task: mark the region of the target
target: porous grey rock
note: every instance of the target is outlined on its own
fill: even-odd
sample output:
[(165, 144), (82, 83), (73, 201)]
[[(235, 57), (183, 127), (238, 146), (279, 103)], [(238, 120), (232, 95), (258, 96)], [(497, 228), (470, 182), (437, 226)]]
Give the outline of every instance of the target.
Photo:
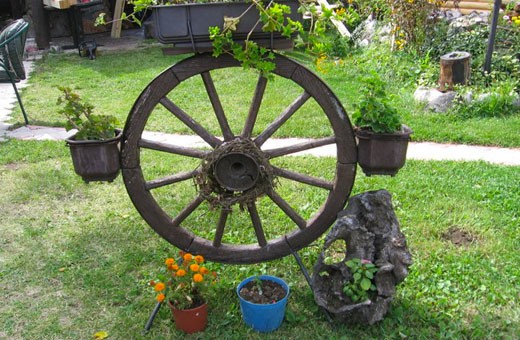
[(360, 24), (352, 33), (352, 39), (357, 47), (366, 47), (370, 45), (374, 42), (382, 42), (390, 40), (392, 36), (392, 29), (390, 25), (381, 25), (379, 21), (375, 19), (370, 15), (367, 19)]
[(451, 10), (447, 10), (440, 13), (439, 17), (442, 19), (446, 20), (448, 23), (462, 16), (464, 16), (463, 15), (460, 10), (454, 9), (449, 9)]
[(453, 91), (442, 92), (436, 89), (431, 89), (424, 87), (418, 87), (414, 93), (414, 99), (418, 101), (426, 103), (427, 108), (432, 110), (436, 112), (446, 112), (446, 110), (452, 106), (453, 102), (456, 97), (457, 93)]
[(489, 20), (489, 14), (485, 12), (472, 11), (472, 12), (466, 15), (458, 17), (454, 19), (450, 22), (447, 34), (449, 38), (450, 37), (456, 34), (467, 30), (477, 25), (486, 25)]
[(513, 106), (518, 107), (520, 107), (520, 96), (516, 96), (518, 97), (513, 101)]
[(361, 23), (354, 31), (352, 34), (352, 38), (356, 46), (361, 47), (366, 47), (371, 43), (374, 38), (376, 31), (376, 25), (377, 21), (370, 16), (366, 20)]
[[(408, 250), (405, 237), (400, 231), (398, 221), (392, 206), (390, 193), (386, 189), (364, 193), (350, 198), (346, 209), (340, 213), (335, 224), (326, 237), (323, 251), (313, 269), (312, 281), (316, 303), (330, 313), (336, 322), (347, 323), (373, 324), (383, 319), (389, 309), (397, 284), (403, 281), (408, 274), (408, 269), (412, 262), (412, 257)], [(343, 293), (343, 286), (353, 278), (345, 262), (354, 258), (369, 260), (377, 266), (378, 270), (374, 278), (377, 291), (371, 299), (360, 303), (353, 303), (348, 296)], [(329, 247), (334, 248), (336, 252), (342, 252), (340, 258), (335, 257), (334, 263), (330, 263), (326, 258), (330, 259)], [(336, 245), (338, 241), (343, 242), (347, 245), (338, 250)]]

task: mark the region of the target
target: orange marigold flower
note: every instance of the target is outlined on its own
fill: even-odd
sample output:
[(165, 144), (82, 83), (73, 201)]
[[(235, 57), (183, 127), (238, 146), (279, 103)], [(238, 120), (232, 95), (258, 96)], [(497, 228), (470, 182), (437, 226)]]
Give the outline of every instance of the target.
[(156, 298), (158, 302), (163, 302), (165, 298), (165, 294), (161, 293), (162, 294), (158, 294)]
[(179, 269), (178, 271), (177, 269), (176, 276), (182, 277), (186, 275), (186, 271), (183, 269)]
[(204, 280), (202, 275), (198, 273), (196, 274), (194, 274), (193, 277), (193, 281), (197, 283), (199, 283), (203, 281)]
[(154, 287), (155, 291), (159, 292), (160, 291), (164, 290), (165, 288), (165, 284), (161, 282), (157, 282), (159, 283), (156, 283)]
[(174, 263), (175, 265), (175, 260), (172, 258), (168, 258), (165, 260), (165, 264), (169, 267), (173, 265)]
[(191, 264), (190, 266), (190, 270), (194, 272), (198, 272), (199, 270), (199, 265), (197, 264)]
[(180, 268), (179, 267), (177, 264), (173, 264), (175, 265), (172, 265), (171, 269), (175, 271), (176, 271)]
[(200, 267), (199, 272), (204, 275), (209, 273), (209, 270), (205, 267)]
[(191, 261), (193, 257), (192, 254), (189, 253), (185, 253), (183, 256), (184, 261), (188, 261), (187, 262)]
[(204, 262), (204, 257), (201, 255), (196, 255), (194, 258), (196, 262), (200, 264)]

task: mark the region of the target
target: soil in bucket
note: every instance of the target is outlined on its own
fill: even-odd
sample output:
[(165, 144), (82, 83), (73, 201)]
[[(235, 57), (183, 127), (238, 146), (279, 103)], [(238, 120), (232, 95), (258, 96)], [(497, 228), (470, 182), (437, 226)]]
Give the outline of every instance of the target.
[(267, 280), (252, 280), (241, 288), (240, 295), (243, 299), (252, 303), (259, 304), (269, 304), (277, 302), (281, 300), (285, 297), (287, 293), (283, 287), (278, 283), (273, 281)]

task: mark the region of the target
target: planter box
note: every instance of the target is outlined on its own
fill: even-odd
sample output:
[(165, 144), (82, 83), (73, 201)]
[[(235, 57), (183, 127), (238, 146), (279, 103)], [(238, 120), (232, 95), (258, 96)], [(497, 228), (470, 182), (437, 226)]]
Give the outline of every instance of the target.
[(112, 182), (118, 175), (120, 171), (119, 149), (119, 145), (122, 135), (122, 131), (117, 131), (117, 135), (113, 138), (104, 141), (90, 140), (76, 140), (74, 136), (66, 140), (68, 146), (69, 146), (75, 172), (87, 183), (93, 181), (105, 181)]
[(403, 125), (401, 133), (376, 133), (364, 130), (356, 130), (356, 136), (358, 140), (358, 162), (366, 176), (377, 175), (387, 175), (394, 176), (404, 166), (406, 159), (407, 146), (410, 140), (410, 135), (414, 132), (408, 127)]
[[(209, 37), (208, 28), (212, 26), (223, 27), (224, 17), (239, 17), (250, 7), (252, 3), (238, 2), (229, 3), (197, 3), (155, 6), (153, 8), (152, 15), (154, 30), (154, 37), (163, 44), (173, 44), (177, 47), (191, 47), (193, 51), (206, 50), (212, 46)], [(244, 40), (260, 18), (257, 10), (254, 6), (241, 18), (236, 30), (233, 35), (236, 40)], [(277, 34), (262, 32), (262, 24), (258, 24), (253, 31), (251, 38), (264, 46), (271, 47), (275, 41), (290, 41)], [(303, 17), (298, 13), (299, 1), (279, 1), (291, 7), (290, 19), (301, 21)]]

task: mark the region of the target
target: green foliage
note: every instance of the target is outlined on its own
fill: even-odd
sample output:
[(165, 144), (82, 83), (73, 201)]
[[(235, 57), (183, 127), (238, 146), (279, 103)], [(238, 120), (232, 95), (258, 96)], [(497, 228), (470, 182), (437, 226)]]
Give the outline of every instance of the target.
[(426, 31), (427, 27), (434, 25), (434, 21), (430, 19), (433, 13), (438, 10), (447, 0), (385, 0), (382, 9), (382, 16), (387, 20), (392, 23), (395, 40), (395, 47), (400, 50), (407, 45), (414, 49), (419, 49), (427, 36)]
[(491, 92), (480, 94), (479, 97), (469, 103), (462, 100), (459, 100), (452, 109), (451, 113), (458, 117), (466, 119), (475, 118), (489, 118), (491, 117), (498, 118), (516, 115), (520, 114), (520, 105), (513, 103), (519, 100), (519, 95), (515, 91), (515, 82), (501, 82), (500, 85), (493, 86), (493, 91)]
[(375, 73), (363, 78), (362, 84), (362, 98), (360, 102), (354, 105), (355, 109), (352, 115), (353, 123), (358, 127), (364, 129), (369, 129), (377, 133), (392, 133), (401, 130), (401, 123), (400, 116), (395, 108), (389, 104), (384, 81)]
[[(437, 61), (440, 56), (452, 51), (463, 51), (471, 53), (471, 83), (475, 86), (487, 87), (498, 81), (513, 80), (520, 84), (520, 60), (517, 53), (520, 49), (520, 27), (511, 27), (511, 28), (499, 26), (496, 32), (495, 43), (495, 49), (492, 56), (491, 73), (487, 74), (482, 72), (488, 45), (489, 31), (489, 25), (474, 25), (465, 29), (461, 28), (449, 30), (447, 22), (440, 22), (428, 29), (428, 40), (422, 52), (428, 52), (431, 60)], [(431, 76), (430, 83), (432, 86), (438, 80)], [(516, 85), (518, 90), (519, 85)]]
[(347, 28), (351, 32), (355, 30), (358, 26), (367, 16), (362, 15), (361, 12), (360, 12), (353, 7), (351, 6), (347, 6), (349, 7), (345, 7), (344, 12), (340, 10), (336, 13), (339, 17), (340, 20), (343, 21)]
[(78, 130), (75, 136), (75, 140), (105, 140), (115, 137), (115, 130), (118, 123), (117, 119), (113, 116), (105, 115), (97, 115), (92, 113), (94, 108), (93, 105), (82, 100), (78, 94), (74, 92), (68, 87), (58, 86), (59, 90), (64, 93), (58, 99), (56, 104), (64, 106), (58, 111), (67, 119), (65, 127), (68, 131), (74, 128)]
[[(225, 17), (222, 31), (218, 26), (208, 28), (209, 36), (213, 43), (213, 56), (217, 57), (224, 53), (232, 54), (234, 58), (240, 62), (244, 69), (252, 68), (258, 70), (264, 76), (269, 77), (275, 66), (271, 61), (274, 57), (273, 52), (266, 48), (260, 46), (255, 42), (247, 38), (242, 44), (233, 39), (233, 33), (245, 12), (240, 17)], [(289, 6), (272, 2), (265, 6), (261, 1), (253, 0), (253, 4), (259, 12), (263, 32), (279, 32), (283, 37), (290, 38), (297, 32), (302, 31), (302, 26), (300, 22), (292, 20), (286, 16), (292, 12)]]
[(475, 25), (466, 30), (460, 32), (458, 31), (453, 32), (447, 41), (446, 49), (445, 53), (453, 51), (463, 51), (468, 52), (474, 57), (480, 56), (485, 54), (487, 46), (487, 41), (489, 34), (489, 28), (485, 25)]
[(352, 276), (352, 280), (344, 285), (343, 291), (354, 303), (361, 302), (369, 299), (369, 293), (377, 290), (372, 281), (378, 269), (374, 264), (367, 260), (362, 260), (358, 258), (353, 258), (345, 263), (348, 268), (349, 266)]
[(352, 1), (351, 6), (355, 8), (358, 13), (364, 18), (368, 17), (370, 15), (377, 19), (383, 19), (390, 13), (391, 9), (387, 0), (358, 0), (356, 1)]

